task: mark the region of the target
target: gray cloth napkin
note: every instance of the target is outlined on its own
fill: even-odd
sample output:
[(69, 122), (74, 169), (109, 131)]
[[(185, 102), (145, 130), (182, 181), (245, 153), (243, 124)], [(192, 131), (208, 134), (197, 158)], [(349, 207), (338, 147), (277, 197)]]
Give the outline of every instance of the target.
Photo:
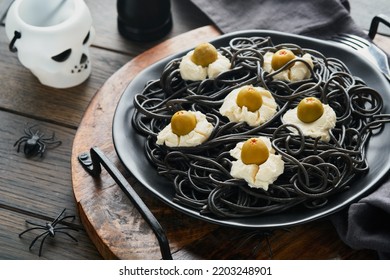
[(390, 182), (386, 182), (379, 188), (371, 194), (357, 202), (350, 205), (348, 209), (332, 216), (331, 219), (342, 240), (350, 246), (357, 249), (369, 248), (375, 250), (379, 253), (379, 257), (383, 259), (390, 259)]
[[(339, 32), (355, 34), (367, 38), (365, 34), (355, 23), (349, 14), (350, 6), (348, 0), (242, 0), (190, 0), (201, 9), (223, 33), (227, 33), (241, 30), (254, 29), (266, 29), (286, 32), (326, 39)], [(356, 249), (371, 249), (378, 252), (380, 258), (390, 259), (390, 182), (383, 185), (371, 194), (330, 217), (341, 239), (349, 246)]]
[(227, 33), (241, 30), (254, 29), (264, 29), (287, 32), (320, 38), (328, 38), (333, 35), (340, 32), (351, 33), (362, 36), (366, 36), (359, 27), (355, 24), (350, 15), (349, 10), (350, 6), (348, 0), (242, 0), (190, 0), (204, 12), (223, 33)]

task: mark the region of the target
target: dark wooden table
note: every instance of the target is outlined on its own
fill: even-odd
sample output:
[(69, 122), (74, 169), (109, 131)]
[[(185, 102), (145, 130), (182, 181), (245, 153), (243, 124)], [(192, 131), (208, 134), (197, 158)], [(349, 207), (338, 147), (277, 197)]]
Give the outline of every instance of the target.
[[(132, 254), (124, 254), (119, 244), (110, 244), (97, 234), (98, 230), (92, 226), (80, 207), (78, 196), (74, 191), (74, 175), (71, 167), (75, 166), (75, 138), (85, 125), (84, 114), (90, 112), (103, 91), (109, 91), (108, 86), (115, 85), (117, 90), (126, 86), (113, 80), (130, 71), (133, 66), (132, 62), (148, 55), (139, 55), (152, 48), (148, 54), (155, 59), (162, 55), (186, 49), (191, 42), (219, 35), (218, 31), (211, 26), (207, 18), (194, 7), (185, 1), (172, 0), (172, 9), (174, 24), (172, 31), (164, 38), (157, 42), (143, 43), (127, 41), (118, 34), (116, 22), (116, 6), (112, 1), (98, 1), (86, 0), (92, 14), (97, 35), (91, 48), (93, 68), (90, 78), (82, 84), (74, 88), (58, 90), (41, 85), (31, 73), (20, 64), (15, 53), (10, 54), (3, 21), (0, 27), (0, 116), (1, 120), (0, 161), (0, 259), (91, 259), (114, 258), (160, 258), (156, 242), (146, 246), (150, 234), (146, 233), (145, 240), (139, 240), (139, 252)], [(353, 250), (341, 242), (329, 221), (321, 220), (286, 230), (277, 230), (268, 238), (274, 254), (270, 255), (266, 244), (262, 244), (262, 249), (254, 255), (247, 248), (231, 247), (237, 243), (235, 236), (246, 236), (244, 231), (209, 225), (195, 220), (188, 222), (200, 225), (196, 231), (179, 231), (180, 236), (170, 231), (167, 237), (174, 236), (173, 255), (175, 259), (222, 259), (226, 258), (291, 259), (372, 259), (377, 257), (374, 252), (367, 250)], [(55, 218), (65, 207), (67, 215), (76, 214), (76, 219), (70, 224), (80, 231), (72, 233), (78, 240), (77, 244), (65, 236), (58, 235), (55, 239), (48, 238), (44, 246), (42, 257), (38, 256), (39, 242), (29, 251), (29, 245), (36, 235), (32, 231), (19, 238), (18, 234), (27, 228), (26, 220), (42, 224)], [(36, 124), (46, 133), (55, 132), (56, 138), (61, 140), (62, 144), (58, 148), (48, 150), (43, 157), (26, 158), (22, 152), (18, 153), (13, 145), (23, 134), (23, 129), (28, 124)], [(158, 44), (169, 39), (166, 52), (156, 55), (153, 51)], [(163, 209), (155, 213), (159, 217), (164, 217), (163, 210), (168, 208), (148, 198), (153, 209)], [(109, 144), (102, 147), (115, 160), (116, 156)], [(388, 46), (388, 37), (377, 37), (378, 42), (383, 46)], [(91, 144), (105, 137), (96, 133), (91, 140)], [(0, 0), (0, 9), (4, 9), (7, 0)], [(110, 213), (113, 217), (122, 213), (113, 209)], [(190, 219), (181, 214), (177, 214), (176, 219)], [(126, 206), (128, 201), (120, 199), (118, 209), (122, 203)], [(142, 189), (136, 186), (142, 195), (146, 195)], [(114, 195), (118, 191), (111, 187)], [(123, 83), (132, 78), (127, 76)], [(84, 143), (88, 143), (89, 139), (84, 139)], [(111, 186), (116, 186), (111, 182), (107, 182)], [(187, 237), (190, 241), (182, 242)]]

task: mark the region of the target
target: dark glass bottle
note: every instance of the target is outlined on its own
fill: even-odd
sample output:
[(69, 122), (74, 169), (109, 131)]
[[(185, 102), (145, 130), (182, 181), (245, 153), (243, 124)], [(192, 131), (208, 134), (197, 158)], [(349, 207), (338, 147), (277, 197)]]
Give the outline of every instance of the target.
[(117, 0), (118, 24), (118, 29), (121, 35), (130, 40), (143, 41), (151, 41), (160, 39), (170, 31), (172, 27), (172, 21), (170, 0)]

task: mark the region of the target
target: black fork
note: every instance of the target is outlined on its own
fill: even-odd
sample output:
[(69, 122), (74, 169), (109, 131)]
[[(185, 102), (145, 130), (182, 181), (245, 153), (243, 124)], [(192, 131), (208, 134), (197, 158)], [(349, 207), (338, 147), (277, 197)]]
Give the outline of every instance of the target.
[[(390, 69), (389, 64), (388, 57), (384, 51), (379, 48), (373, 43), (361, 37), (355, 35), (342, 33), (336, 35), (331, 38), (331, 40), (349, 47), (353, 49), (358, 52), (379, 68), (385, 77), (390, 81)], [(371, 24), (368, 36), (373, 39), (377, 33), (379, 23), (383, 23), (389, 27), (390, 27), (390, 18), (384, 15), (379, 15), (374, 17)]]

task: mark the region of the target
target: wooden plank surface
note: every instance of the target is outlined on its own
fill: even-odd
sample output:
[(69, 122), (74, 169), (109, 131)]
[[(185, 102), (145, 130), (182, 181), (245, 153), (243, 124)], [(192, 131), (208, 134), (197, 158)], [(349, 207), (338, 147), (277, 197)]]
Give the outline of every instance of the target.
[[(40, 238), (30, 251), (29, 247), (34, 238), (43, 231), (36, 230), (28, 232), (19, 238), (19, 234), (30, 227), (25, 222), (26, 220), (44, 225), (46, 221), (52, 221), (52, 219), (47, 219), (33, 218), (29, 215), (21, 214), (11, 210), (0, 207), (0, 258), (4, 260), (10, 260), (15, 259), (22, 260), (55, 259), (60, 260), (79, 259), (77, 260), (90, 259), (102, 259), (95, 247), (82, 227), (77, 227), (80, 231), (67, 231), (79, 242), (75, 242), (66, 236), (60, 234), (54, 238), (47, 238), (44, 244), (41, 257), (38, 256), (40, 243)], [(67, 211), (66, 213), (72, 215), (74, 212)]]
[(97, 34), (104, 34), (104, 36), (96, 36), (93, 45), (97, 47), (108, 49), (118, 52), (124, 53), (135, 56), (148, 49), (168, 39), (191, 30), (210, 24), (210, 20), (195, 6), (190, 1), (176, 0), (171, 0), (171, 6), (173, 25), (172, 30), (164, 37), (158, 40), (150, 42), (143, 42), (129, 41), (123, 38), (119, 33), (117, 29), (117, 13), (115, 4), (109, 5), (102, 1), (87, 0), (86, 2), (90, 9), (93, 17), (95, 29)]
[[(206, 26), (196, 39), (183, 36), (179, 41), (175, 36), (212, 23), (195, 7), (186, 1), (172, 0), (173, 29), (162, 40), (146, 43), (127, 41), (119, 35), (116, 25), (116, 2), (100, 0), (85, 0), (92, 14), (96, 31), (96, 38), (91, 48), (92, 74), (86, 82), (73, 88), (59, 90), (44, 86), (18, 61), (17, 54), (9, 52), (4, 23), (0, 22), (0, 184), (0, 259), (70, 259), (131, 258), (160, 258), (158, 245), (152, 234), (111, 179), (104, 175), (101, 179), (101, 191), (106, 197), (89, 192), (83, 203), (91, 199), (90, 204), (85, 206), (103, 214), (101, 232), (109, 228), (113, 222), (128, 223), (127, 216), (130, 208), (135, 225), (118, 234), (116, 245), (108, 249), (104, 244), (110, 236), (86, 234), (96, 225), (90, 225), (91, 214), (85, 215), (79, 201), (80, 194), (73, 190), (71, 166), (75, 165), (74, 156), (78, 151), (74, 150), (73, 142), (83, 140), (84, 144), (80, 149), (95, 144), (99, 145), (120, 168), (152, 209), (158, 218), (162, 220), (172, 244), (174, 259), (227, 258), (243, 258), (251, 256), (248, 248), (242, 248), (230, 253), (228, 249), (237, 241), (224, 232), (230, 230), (191, 220), (183, 222), (170, 221), (165, 219), (177, 214), (159, 202), (150, 198), (143, 188), (134, 181), (119, 164), (110, 142), (105, 141), (109, 135), (100, 130), (87, 135), (76, 131), (80, 127), (98, 125), (98, 122), (86, 122), (83, 117), (87, 109), (94, 110), (101, 126), (111, 127), (111, 114), (121, 92), (135, 73), (157, 59), (186, 48), (199, 39), (217, 35)], [(276, 257), (284, 258), (311, 257), (310, 253), (298, 248), (292, 240), (298, 238), (313, 226), (330, 236), (318, 244), (319, 251), (329, 258), (375, 258), (372, 252), (351, 250), (340, 242), (328, 221), (306, 227), (299, 227), (286, 234), (290, 237), (281, 242), (287, 232), (279, 231), (270, 239)], [(54, 219), (63, 208), (67, 208), (67, 213), (76, 214), (77, 218), (71, 224), (81, 230), (75, 234), (79, 242), (75, 246), (67, 239), (60, 236), (48, 241), (44, 248), (43, 256), (38, 258), (36, 246), (30, 252), (28, 248), (34, 233), (19, 239), (18, 234), (27, 228), (25, 219), (41, 223)], [(62, 145), (46, 152), (43, 158), (27, 158), (12, 145), (20, 138), (27, 123), (37, 123), (45, 133), (55, 132)], [(170, 38), (174, 39), (161, 52), (149, 51), (145, 54), (149, 59), (141, 63), (134, 57)], [(117, 204), (110, 210), (104, 209), (105, 199), (114, 197)], [(120, 247), (131, 243), (136, 249), (133, 253), (121, 252)], [(4, 12), (6, 4), (11, 0), (0, 0), (0, 11)], [(257, 258), (268, 258), (267, 249), (261, 246), (263, 251)], [(382, 46), (389, 46), (389, 40), (386, 36), (383, 40), (379, 38)], [(93, 181), (85, 172), (80, 170), (84, 180)], [(187, 223), (195, 223), (196, 229), (186, 229)], [(141, 250), (145, 239), (148, 243), (148, 251)], [(314, 234), (305, 241), (309, 243), (317, 239)], [(232, 231), (231, 235), (242, 236), (243, 232)], [(97, 199), (99, 203), (92, 205)], [(117, 78), (114, 84), (112, 78)]]
[(0, 188), (0, 203), (6, 205), (12, 203), (12, 207), (50, 217), (55, 216), (64, 208), (75, 210), (72, 191), (69, 184), (70, 172), (69, 168), (70, 162), (70, 152), (75, 130), (43, 122), (35, 122), (37, 129), (49, 136), (55, 131), (55, 138), (63, 141), (60, 146), (52, 149), (48, 149), (43, 157), (26, 158), (23, 152), (24, 143), (21, 146), (21, 151), (18, 153), (14, 144), (24, 133), (24, 129), (26, 125), (32, 125), (31, 119), (20, 116), (16, 116), (7, 112), (0, 111), (0, 117), (2, 121), (1, 133), (3, 141), (0, 142), (0, 149), (1, 153), (0, 158), (1, 179)]
[[(87, 106), (96, 92), (111, 75), (133, 57), (120, 51), (112, 51), (102, 47), (91, 46), (92, 64), (92, 73), (89, 79), (79, 86), (67, 89), (55, 89), (41, 85), (28, 69), (24, 68), (18, 60), (17, 54), (9, 52), (8, 47), (9, 42), (6, 37), (3, 23), (0, 27), (0, 116), (1, 120), (0, 127), (1, 140), (0, 145), (0, 221), (0, 259), (38, 259), (37, 250), (28, 251), (28, 246), (34, 235), (30, 233), (20, 240), (18, 234), (26, 228), (25, 219), (46, 222), (51, 221), (66, 207), (68, 213), (75, 214), (78, 218), (71, 223), (81, 230), (75, 235), (79, 241), (77, 246), (70, 246), (66, 239), (60, 237), (59, 241), (51, 240), (44, 248), (44, 253), (41, 259), (101, 259), (100, 255), (84, 230), (79, 218), (72, 188), (70, 164), (71, 150), (74, 136)], [(63, 142), (60, 147), (47, 150), (43, 158), (37, 157), (27, 159), (22, 152), (18, 153), (13, 145), (24, 133), (23, 129), (27, 123), (39, 125), (40, 129), (48, 133), (55, 132), (57, 138)], [(110, 9), (115, 12), (115, 5), (105, 1), (90, 1), (89, 5), (93, 5), (98, 2), (104, 3), (97, 6), (103, 11), (95, 10), (97, 17), (95, 24), (104, 26), (104, 21), (98, 16), (102, 12)], [(97, 37), (106, 37), (101, 32)]]

